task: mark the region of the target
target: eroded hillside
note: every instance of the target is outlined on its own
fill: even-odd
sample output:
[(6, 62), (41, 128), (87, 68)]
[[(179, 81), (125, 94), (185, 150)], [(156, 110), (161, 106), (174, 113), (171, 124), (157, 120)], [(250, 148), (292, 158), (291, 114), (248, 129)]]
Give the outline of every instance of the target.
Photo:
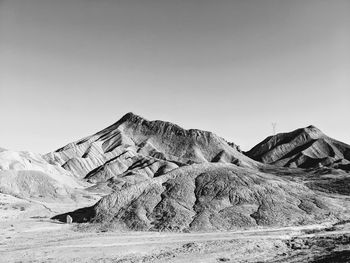
[(270, 136), (247, 152), (246, 155), (257, 161), (278, 166), (306, 168), (318, 168), (323, 166), (342, 169), (345, 170), (350, 170), (350, 145), (338, 141), (329, 137), (323, 133), (317, 128), (313, 126), (308, 126), (308, 127), (296, 130), (289, 133), (281, 133), (274, 136)]

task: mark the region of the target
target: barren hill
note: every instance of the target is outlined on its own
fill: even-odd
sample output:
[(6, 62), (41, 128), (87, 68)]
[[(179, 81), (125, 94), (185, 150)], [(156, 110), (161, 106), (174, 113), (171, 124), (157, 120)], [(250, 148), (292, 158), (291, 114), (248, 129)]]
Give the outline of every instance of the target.
[(93, 182), (103, 181), (115, 175), (137, 170), (138, 173), (150, 176), (159, 175), (178, 167), (195, 163), (214, 162), (234, 163), (245, 166), (255, 165), (255, 162), (241, 153), (236, 145), (227, 142), (213, 133), (205, 131), (193, 129), (187, 130), (169, 122), (159, 121), (149, 121), (139, 116), (132, 113), (127, 113), (118, 121), (112, 125), (93, 135), (69, 144), (54, 152), (48, 154), (44, 157), (51, 163), (60, 165), (67, 170), (79, 177), (85, 177)]
[(323, 133), (317, 128), (313, 126), (308, 126), (308, 127), (300, 129), (287, 133), (280, 133), (274, 136), (270, 136), (254, 147), (249, 151), (244, 154), (257, 161), (278, 166), (308, 168), (316, 168), (322, 166), (345, 169), (346, 170), (350, 170), (350, 145), (338, 141), (329, 137)]
[(50, 164), (39, 154), (28, 152), (21, 152), (2, 149), (0, 153), (0, 192), (4, 194), (9, 194), (14, 196), (23, 198), (52, 200), (55, 199), (70, 199), (77, 193), (77, 189), (81, 190), (88, 185), (87, 184), (76, 179), (68, 171), (57, 165)]
[[(334, 205), (329, 203), (323, 197), (302, 184), (247, 168), (242, 168), (232, 164), (204, 163), (178, 168), (164, 175), (154, 178), (144, 178), (131, 184), (126, 184), (118, 190), (102, 199), (93, 207), (71, 213), (75, 222), (82, 222), (87, 221), (108, 223), (121, 225), (134, 230), (166, 230), (177, 231), (190, 230), (197, 231), (228, 230), (265, 225), (277, 226), (299, 224), (314, 223), (325, 219), (332, 220), (338, 211)], [(138, 178), (138, 175), (132, 175), (127, 179), (130, 181)], [(64, 220), (65, 214), (55, 218)]]

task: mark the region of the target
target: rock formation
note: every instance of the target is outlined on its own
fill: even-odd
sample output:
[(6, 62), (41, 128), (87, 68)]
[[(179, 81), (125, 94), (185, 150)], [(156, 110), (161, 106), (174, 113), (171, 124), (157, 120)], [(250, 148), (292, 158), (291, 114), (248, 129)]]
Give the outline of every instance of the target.
[(66, 223), (68, 224), (72, 224), (73, 220), (71, 216), (69, 215), (67, 215), (66, 218)]

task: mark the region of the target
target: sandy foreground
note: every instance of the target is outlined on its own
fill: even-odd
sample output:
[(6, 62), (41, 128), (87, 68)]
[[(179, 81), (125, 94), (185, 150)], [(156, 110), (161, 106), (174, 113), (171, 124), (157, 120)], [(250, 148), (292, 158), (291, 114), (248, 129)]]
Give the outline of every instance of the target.
[[(51, 216), (57, 212), (68, 211), (75, 208), (75, 204), (49, 204), (32, 203), (6, 195), (1, 195), (0, 215), (0, 262), (193, 262), (334, 262), (350, 262), (349, 250), (350, 225), (346, 222), (333, 227), (331, 222), (323, 224), (293, 227), (248, 229), (239, 231), (223, 232), (196, 233), (134, 232), (106, 232), (102, 233), (78, 231), (76, 224), (69, 225), (50, 220)], [(95, 200), (88, 199), (85, 204), (93, 203)], [(336, 257), (335, 261), (331, 258)]]

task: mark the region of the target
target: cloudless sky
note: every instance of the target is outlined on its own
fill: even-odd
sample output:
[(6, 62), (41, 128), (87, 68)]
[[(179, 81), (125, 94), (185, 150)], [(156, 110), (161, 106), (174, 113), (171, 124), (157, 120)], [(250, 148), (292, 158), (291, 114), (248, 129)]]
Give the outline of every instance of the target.
[(313, 124), (330, 136), (350, 144), (350, 0), (344, 0), (127, 0), (123, 1), (101, 0), (0, 0), (0, 147), (18, 150), (27, 150), (44, 153), (54, 150), (70, 142), (92, 134), (115, 122), (130, 110), (150, 120), (157, 119), (170, 121), (187, 128), (196, 128), (212, 131), (247, 150), (272, 133), (271, 122), (277, 122), (277, 132), (283, 132)]

